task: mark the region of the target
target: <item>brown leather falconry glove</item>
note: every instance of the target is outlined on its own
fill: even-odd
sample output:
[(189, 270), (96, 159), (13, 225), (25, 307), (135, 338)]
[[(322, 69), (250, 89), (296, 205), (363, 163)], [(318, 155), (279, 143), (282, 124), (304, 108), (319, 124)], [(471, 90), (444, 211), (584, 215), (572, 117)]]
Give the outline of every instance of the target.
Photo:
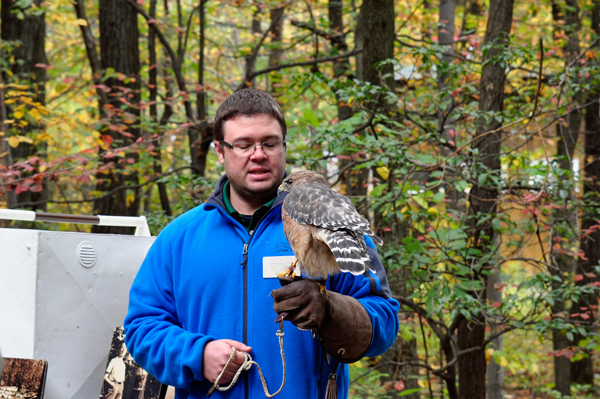
[(288, 277), (282, 277), (280, 281), (283, 287), (273, 291), (274, 309), (280, 316), (285, 314), (284, 319), (290, 321), (300, 329), (317, 331), (317, 336), (328, 353), (335, 359), (343, 363), (351, 363), (357, 361), (363, 357), (370, 346), (372, 335), (372, 325), (368, 314), (364, 308), (355, 298), (330, 291), (322, 295), (318, 284), (315, 280), (305, 279), (295, 281)]

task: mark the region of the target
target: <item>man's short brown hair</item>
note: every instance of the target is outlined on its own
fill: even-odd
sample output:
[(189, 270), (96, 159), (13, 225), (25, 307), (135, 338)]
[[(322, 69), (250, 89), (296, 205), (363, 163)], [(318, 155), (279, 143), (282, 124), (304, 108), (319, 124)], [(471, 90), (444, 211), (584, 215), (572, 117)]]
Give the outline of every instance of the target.
[(255, 89), (243, 89), (232, 94), (218, 107), (214, 121), (214, 140), (219, 141), (224, 139), (224, 134), (223, 127), (226, 121), (231, 119), (239, 115), (250, 115), (265, 114), (270, 116), (277, 120), (280, 125), (284, 140), (287, 132), (286, 122), (281, 109), (277, 102), (268, 93)]

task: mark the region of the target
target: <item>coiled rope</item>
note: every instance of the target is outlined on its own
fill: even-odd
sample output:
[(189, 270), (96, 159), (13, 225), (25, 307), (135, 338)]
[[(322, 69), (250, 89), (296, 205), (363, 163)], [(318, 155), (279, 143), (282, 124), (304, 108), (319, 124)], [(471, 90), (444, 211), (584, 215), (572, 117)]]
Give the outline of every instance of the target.
[(232, 346), (232, 352), (228, 360), (220, 374), (217, 377), (213, 385), (207, 394), (209, 398), (215, 390), (226, 391), (234, 386), (242, 372), (250, 369), (253, 364), (257, 366), (262, 384), (265, 394), (269, 399), (281, 392), (285, 384), (286, 378), (286, 367), (283, 343), (283, 320), (279, 324), (279, 329), (276, 333), (277, 337), (279, 338), (280, 352), (282, 360), (283, 370), (283, 378), (279, 390), (272, 394), (269, 394), (267, 385), (261, 369), (257, 362), (253, 361), (251, 355), (248, 353), (244, 352), (245, 358), (244, 362), (237, 371), (229, 385), (222, 387), (219, 386), (219, 381), (227, 368), (233, 360), (236, 354), (236, 349)]

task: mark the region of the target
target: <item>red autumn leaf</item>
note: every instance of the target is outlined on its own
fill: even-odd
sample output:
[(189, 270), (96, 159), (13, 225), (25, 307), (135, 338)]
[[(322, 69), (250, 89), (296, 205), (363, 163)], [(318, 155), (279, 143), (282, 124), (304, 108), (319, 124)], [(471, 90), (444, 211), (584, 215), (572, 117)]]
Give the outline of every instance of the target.
[(405, 389), (405, 385), (404, 381), (396, 381), (394, 384), (394, 389), (398, 391), (401, 391)]
[(497, 301), (495, 301), (492, 303), (492, 307), (494, 308), (498, 308), (501, 307), (501, 303)]
[(81, 182), (86, 183), (91, 181), (91, 177), (86, 173), (83, 173), (79, 179)]
[(578, 281), (580, 281), (584, 279), (584, 276), (579, 274), (578, 274), (574, 276), (574, 280), (577, 282)]
[(102, 135), (101, 137), (103, 142), (108, 146), (110, 146), (113, 141), (113, 137), (109, 135)]
[(588, 320), (590, 317), (591, 316), (587, 313), (584, 313), (580, 314), (580, 317), (584, 320)]
[(17, 185), (16, 189), (15, 191), (17, 195), (21, 193), (29, 190), (29, 186), (23, 185)]
[(38, 184), (31, 186), (30, 189), (31, 192), (39, 192), (43, 191), (43, 186), (41, 184)]
[(595, 274), (591, 273), (584, 273), (585, 276), (591, 279), (598, 277)]

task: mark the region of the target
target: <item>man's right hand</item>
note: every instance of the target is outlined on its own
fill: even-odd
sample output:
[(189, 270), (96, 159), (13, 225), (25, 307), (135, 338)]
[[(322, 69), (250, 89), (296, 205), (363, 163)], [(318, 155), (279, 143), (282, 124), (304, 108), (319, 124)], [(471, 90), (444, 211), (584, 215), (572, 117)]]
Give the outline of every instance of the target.
[(228, 384), (233, 378), (235, 374), (245, 360), (245, 356), (242, 352), (250, 352), (252, 348), (240, 342), (227, 339), (210, 341), (204, 348), (202, 370), (203, 376), (213, 384), (225, 366), (232, 352), (232, 347), (236, 348), (236, 354), (219, 381), (219, 384)]

